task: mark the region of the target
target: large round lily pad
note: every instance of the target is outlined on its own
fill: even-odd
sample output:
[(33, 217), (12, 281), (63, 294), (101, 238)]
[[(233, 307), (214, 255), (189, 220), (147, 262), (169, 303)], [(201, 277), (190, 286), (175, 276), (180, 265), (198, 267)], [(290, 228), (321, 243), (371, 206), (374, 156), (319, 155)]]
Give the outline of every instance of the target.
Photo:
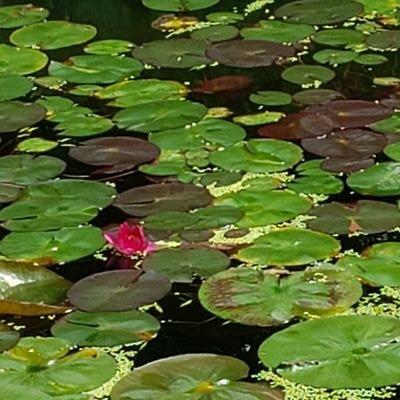
[(189, 184), (177, 183), (171, 183), (167, 184), (156, 184), (130, 189), (119, 194), (113, 205), (119, 208), (127, 214), (137, 216), (145, 216), (162, 211), (186, 211), (208, 205), (213, 199), (205, 188)]
[(339, 259), (337, 265), (347, 269), (364, 281), (374, 286), (389, 286), (396, 287), (400, 286), (400, 264), (399, 260), (400, 252), (400, 243), (396, 242), (386, 242), (375, 244), (363, 250), (361, 257), (357, 256), (347, 255)]
[(125, 57), (106, 55), (78, 55), (70, 58), (67, 63), (63, 63), (55, 61), (51, 61), (49, 68), (49, 75), (72, 83), (87, 84), (104, 84), (113, 83), (127, 78), (133, 76), (139, 76), (143, 69), (143, 65), (138, 61), (130, 57)]
[(321, 30), (317, 32), (312, 36), (312, 40), (317, 43), (325, 45), (334, 46), (345, 46), (349, 45), (362, 43), (364, 38), (364, 34), (358, 30), (352, 29), (335, 28), (333, 29), (327, 29)]
[(46, 109), (41, 105), (34, 103), (25, 103), (18, 101), (10, 101), (6, 102), (0, 102), (0, 118), (1, 122), (0, 129), (0, 133), (17, 131), (24, 128), (34, 125), (44, 119), (46, 115)]
[(400, 162), (382, 162), (384, 163), (374, 165), (364, 170), (359, 171), (352, 174), (348, 177), (347, 182), (348, 186), (349, 186), (358, 193), (365, 195), (384, 196), (400, 195)]
[(313, 84), (317, 81), (324, 83), (332, 80), (335, 76), (335, 72), (328, 68), (322, 66), (314, 65), (293, 65), (284, 70), (281, 75), (282, 79), (295, 84), (302, 85), (306, 85)]
[(396, 49), (397, 50), (400, 46), (400, 30), (396, 30), (384, 30), (376, 32), (371, 35), (367, 37), (366, 42), (370, 47), (381, 50), (392, 50)]
[(114, 121), (120, 129), (125, 129), (130, 131), (145, 132), (145, 133), (183, 127), (186, 125), (199, 121), (207, 113), (207, 109), (203, 104), (187, 101), (172, 100), (168, 101), (155, 101), (130, 107), (116, 113), (114, 117)]
[(204, 277), (208, 277), (227, 268), (230, 263), (229, 257), (222, 252), (214, 249), (206, 248), (200, 249), (166, 249), (155, 252), (146, 257), (143, 264), (143, 268), (147, 271), (154, 270), (166, 276), (173, 282), (191, 282), (194, 275)]
[(329, 258), (335, 256), (340, 251), (341, 245), (336, 239), (329, 235), (305, 229), (289, 228), (284, 228), (269, 233), (256, 239), (253, 244), (240, 250), (235, 256), (239, 260), (253, 264), (287, 266), (293, 266), (311, 263), (315, 261)]
[(158, 40), (145, 43), (140, 46), (133, 49), (132, 53), (134, 57), (146, 64), (167, 68), (190, 68), (194, 66), (202, 65), (211, 63), (211, 61), (206, 55), (207, 46), (206, 41), (190, 39), (170, 39), (166, 40)]
[(0, 28), (14, 28), (39, 22), (45, 19), (49, 15), (49, 11), (46, 8), (34, 6), (33, 4), (21, 4), (17, 5), (5, 6), (0, 7)]
[(332, 24), (346, 20), (351, 17), (355, 16), (363, 11), (363, 5), (355, 1), (343, 0), (327, 0), (322, 3), (318, 0), (299, 0), (280, 6), (275, 12), (275, 16), (279, 18), (287, 18), (290, 22), (314, 24), (321, 25), (328, 24)]
[(111, 174), (131, 169), (138, 165), (154, 160), (160, 153), (159, 149), (154, 145), (142, 139), (122, 136), (113, 136), (93, 139), (79, 143), (81, 144), (69, 150), (69, 156), (77, 160), (86, 164), (98, 167), (94, 172), (96, 174)]
[(50, 50), (73, 46), (87, 42), (95, 36), (97, 32), (96, 28), (90, 25), (73, 23), (68, 21), (47, 21), (33, 24), (23, 27), (13, 32), (10, 37), (10, 41), (17, 46), (24, 47), (30, 47), (39, 49)]
[(55, 399), (59, 396), (77, 394), (95, 389), (113, 377), (116, 371), (116, 363), (112, 357), (95, 349), (85, 349), (69, 354), (70, 342), (60, 338), (23, 337), (15, 347), (0, 355), (0, 385), (5, 386), (13, 385), (26, 390), (24, 395), (21, 390), (18, 397), (12, 397), (16, 400), (26, 400), (26, 394), (32, 392), (39, 396), (34, 399)]
[(253, 139), (240, 143), (234, 146), (225, 148), (224, 150), (211, 153), (210, 158), (211, 163), (226, 170), (234, 171), (243, 170), (241, 171), (260, 173), (282, 171), (289, 168), (299, 162), (302, 157), (302, 152), (299, 146), (292, 143), (284, 141), (272, 139)]
[(175, 399), (182, 396), (186, 400), (242, 400), (246, 398), (253, 400), (283, 400), (283, 395), (265, 385), (237, 381), (247, 377), (249, 370), (247, 364), (240, 360), (232, 357), (213, 354), (185, 354), (158, 360), (137, 368), (122, 379), (115, 385), (111, 394), (111, 400), (135, 400), (143, 397), (145, 392), (148, 400)]
[(330, 203), (326, 203), (312, 209), (308, 214), (316, 218), (307, 222), (308, 227), (314, 230), (332, 234), (350, 234), (360, 232), (371, 234), (374, 233), (384, 232), (394, 228), (400, 225), (400, 213), (398, 207), (393, 204), (378, 201), (368, 200), (360, 200), (354, 203), (340, 203), (334, 202)]
[(12, 100), (25, 95), (31, 91), (33, 87), (33, 82), (27, 78), (19, 75), (13, 74), (0, 74), (0, 85), (1, 89), (0, 96), (0, 101)]
[(63, 172), (66, 167), (66, 163), (60, 159), (49, 156), (39, 156), (35, 157), (30, 155), (9, 155), (0, 158), (0, 182), (13, 183), (21, 185), (26, 185), (38, 183), (46, 181), (59, 175)]
[(56, 322), (51, 329), (53, 336), (65, 339), (72, 343), (81, 346), (114, 346), (139, 342), (147, 341), (154, 337), (160, 328), (160, 324), (156, 318), (147, 313), (131, 310), (132, 311), (114, 312), (106, 312), (90, 313), (79, 311), (72, 312)]
[(4, 237), (0, 243), (0, 252), (10, 260), (48, 265), (73, 261), (90, 255), (103, 246), (105, 242), (101, 230), (93, 227), (83, 227), (79, 228), (64, 228), (58, 231), (38, 232), (14, 232)]
[(342, 312), (358, 301), (362, 294), (361, 285), (357, 279), (343, 269), (337, 269), (330, 267), (311, 268), (304, 271), (296, 272), (286, 277), (280, 277), (269, 272), (246, 267), (239, 267), (218, 273), (207, 279), (200, 288), (199, 297), (201, 304), (210, 312), (222, 318), (248, 325), (266, 326), (284, 323), (296, 316), (305, 317), (311, 317)]
[(309, 321), (292, 326), (284, 330), (274, 334), (262, 343), (258, 353), (261, 360), (267, 367), (276, 368), (278, 373), (285, 378), (295, 382), (310, 386), (337, 389), (372, 388), (397, 384), (400, 379), (400, 368), (397, 361), (400, 345), (397, 339), (400, 334), (400, 323), (399, 319), (377, 316), (337, 316)]
[(27, 75), (41, 70), (47, 65), (48, 61), (47, 55), (37, 50), (14, 47), (6, 44), (0, 44), (0, 58), (2, 61), (0, 67), (0, 73)]
[(92, 312), (107, 311), (122, 311), (134, 309), (144, 305), (151, 304), (165, 296), (171, 290), (171, 284), (169, 279), (158, 273), (153, 271), (144, 273), (140, 270), (119, 270), (97, 273), (82, 279), (74, 284), (69, 290), (67, 295), (70, 302), (81, 310)]
[(294, 55), (295, 51), (293, 47), (287, 46), (279, 43), (262, 40), (232, 40), (230, 41), (222, 42), (212, 45), (207, 48), (207, 56), (211, 59), (217, 61), (221, 64), (226, 66), (242, 68), (249, 68), (270, 66), (272, 63), (280, 57), (290, 57)]
[(158, 0), (141, 0), (144, 6), (153, 10), (162, 11), (171, 11), (180, 12), (197, 10), (207, 8), (216, 5), (221, 0), (163, 0), (161, 4)]

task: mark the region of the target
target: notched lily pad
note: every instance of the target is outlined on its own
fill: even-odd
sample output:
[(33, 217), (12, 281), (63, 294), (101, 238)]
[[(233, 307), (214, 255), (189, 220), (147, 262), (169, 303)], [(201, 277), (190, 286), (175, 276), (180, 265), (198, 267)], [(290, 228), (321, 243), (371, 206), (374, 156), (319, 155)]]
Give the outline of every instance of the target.
[(11, 132), (17, 131), (21, 129), (29, 127), (36, 124), (45, 118), (46, 114), (46, 109), (41, 105), (34, 103), (25, 103), (18, 101), (10, 101), (6, 102), (0, 102), (0, 118), (1, 122), (0, 129), (0, 133)]
[(0, 28), (4, 28), (7, 29), (20, 27), (26, 25), (39, 22), (43, 20), (49, 16), (49, 12), (46, 8), (34, 6), (33, 4), (20, 4), (18, 5), (4, 6), (0, 7)]

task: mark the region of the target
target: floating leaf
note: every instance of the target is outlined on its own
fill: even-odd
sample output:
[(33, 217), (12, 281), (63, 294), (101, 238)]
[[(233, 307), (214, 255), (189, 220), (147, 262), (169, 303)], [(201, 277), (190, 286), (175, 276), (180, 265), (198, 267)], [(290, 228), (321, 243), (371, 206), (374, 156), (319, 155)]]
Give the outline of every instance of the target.
[(357, 59), (358, 57), (358, 53), (351, 51), (332, 49), (323, 49), (313, 54), (313, 59), (319, 63), (323, 64), (327, 64), (334, 65), (348, 63)]
[(72, 46), (84, 43), (90, 40), (96, 35), (97, 31), (95, 27), (90, 25), (73, 23), (68, 21), (45, 21), (25, 26), (13, 32), (10, 36), (10, 41), (17, 46), (48, 50), (58, 49)]
[(139, 342), (147, 341), (156, 336), (157, 332), (160, 328), (160, 324), (156, 318), (144, 312), (132, 310), (121, 312), (104, 312), (90, 313), (79, 311), (72, 312), (56, 322), (51, 328), (51, 332), (53, 336), (65, 339), (72, 343), (81, 346), (114, 346)]
[(193, 276), (196, 275), (206, 278), (229, 267), (230, 262), (229, 257), (222, 252), (214, 249), (206, 248), (200, 249), (166, 249), (154, 252), (144, 259), (143, 268), (147, 271), (155, 271), (166, 276), (173, 282), (192, 282)]
[(233, 39), (239, 34), (239, 30), (235, 27), (230, 25), (217, 25), (215, 26), (211, 26), (196, 30), (191, 33), (191, 38), (197, 40), (204, 40), (210, 43), (220, 42), (223, 41)]
[(22, 4), (18, 5), (4, 6), (0, 7), (0, 28), (15, 28), (34, 23), (41, 21), (48, 17), (49, 11), (45, 8), (35, 6), (32, 4)]
[(9, 101), (7, 102), (0, 102), (0, 119), (2, 122), (0, 128), (0, 133), (17, 131), (24, 128), (34, 125), (44, 119), (46, 115), (46, 111), (45, 108), (38, 104), (34, 103), (25, 103), (18, 101)]
[[(297, 324), (272, 335), (261, 344), (258, 353), (261, 360), (269, 368), (277, 368), (277, 372), (285, 378), (304, 385), (336, 389), (373, 388), (398, 384), (400, 377), (400, 368), (396, 362), (400, 344), (396, 341), (400, 334), (400, 323), (398, 319), (379, 316), (359, 315), (352, 316), (337, 316), (328, 318), (318, 319)], [(353, 373), (349, 374), (350, 368)]]
[(6, 203), (11, 202), (19, 198), (22, 193), (23, 187), (20, 186), (12, 183), (0, 183), (0, 203)]
[(144, 6), (153, 10), (162, 11), (177, 11), (175, 12), (190, 11), (197, 10), (207, 8), (216, 5), (221, 0), (164, 0), (160, 5), (160, 2), (156, 0), (141, 0)]
[(320, 260), (335, 256), (340, 250), (340, 244), (337, 240), (330, 236), (325, 234), (305, 229), (289, 228), (284, 228), (269, 233), (256, 239), (253, 244), (239, 251), (235, 256), (239, 260), (253, 264), (287, 266), (293, 266), (307, 264)]
[(124, 40), (114, 39), (107, 39), (105, 40), (101, 40), (92, 42), (85, 46), (84, 51), (85, 53), (99, 55), (115, 55), (129, 52), (135, 46), (132, 42)]
[(237, 91), (245, 89), (252, 85), (253, 81), (250, 77), (243, 75), (227, 75), (203, 81), (199, 86), (194, 87), (191, 91), (195, 93), (199, 93), (210, 94), (227, 92), (232, 91)]
[(333, 29), (327, 29), (321, 30), (317, 32), (312, 36), (312, 40), (317, 43), (332, 46), (346, 46), (358, 44), (362, 43), (364, 39), (364, 34), (356, 30), (352, 29), (335, 28)]
[(371, 124), (369, 127), (370, 128), (377, 132), (388, 134), (396, 134), (400, 133), (400, 112), (394, 112), (393, 115), (389, 116), (388, 118), (382, 119), (379, 121)]
[(307, 89), (309, 90), (300, 91), (292, 95), (292, 97), (295, 102), (304, 105), (310, 105), (327, 103), (331, 101), (343, 98), (344, 96), (340, 93), (334, 90), (328, 89)]
[(371, 66), (372, 65), (379, 65), (384, 63), (388, 61), (388, 60), (389, 59), (382, 55), (377, 54), (373, 54), (363, 53), (365, 54), (360, 54), (354, 61), (359, 64)]
[(362, 287), (356, 278), (343, 269), (327, 267), (310, 268), (304, 271), (296, 272), (286, 277), (275, 276), (269, 272), (246, 267), (240, 267), (221, 272), (208, 278), (201, 286), (199, 292), (199, 298), (201, 303), (207, 310), (221, 318), (241, 323), (246, 325), (267, 326), (285, 323), (296, 316), (303, 317), (309, 317), (322, 316), (342, 312), (358, 301), (362, 294)]
[(368, 168), (376, 162), (374, 158), (363, 159), (343, 158), (328, 158), (321, 163), (321, 168), (327, 171), (334, 172), (350, 173), (353, 172)]
[(10, 329), (7, 325), (0, 324), (0, 352), (2, 352), (14, 346), (18, 341), (20, 337), (20, 334), (15, 330)]
[(383, 30), (375, 33), (367, 37), (366, 42), (369, 47), (381, 50), (389, 50), (398, 49), (400, 46), (400, 30)]
[(248, 126), (254, 126), (258, 125), (267, 124), (279, 121), (284, 115), (283, 113), (277, 112), (266, 111), (264, 112), (256, 113), (252, 114), (240, 115), (233, 118), (233, 121), (240, 124)]
[(283, 71), (281, 75), (282, 79), (295, 84), (302, 85), (306, 85), (313, 84), (318, 81), (325, 83), (331, 81), (335, 76), (335, 72), (325, 67), (314, 65), (295, 65), (289, 67)]
[(170, 291), (171, 285), (170, 280), (155, 271), (150, 271), (143, 274), (143, 270), (117, 270), (98, 273), (94, 274), (82, 279), (74, 284), (69, 290), (67, 295), (70, 302), (81, 310), (92, 312), (113, 311), (122, 311), (129, 310), (153, 303), (162, 298)]
[(383, 151), (385, 155), (395, 161), (400, 161), (400, 143), (396, 142), (398, 143), (392, 143), (385, 147), (384, 151)]
[(39, 153), (46, 152), (53, 149), (58, 146), (58, 142), (45, 139), (37, 137), (33, 138), (30, 138), (22, 141), (18, 144), (17, 148), (20, 152), (35, 153)]
[[(33, 89), (33, 85), (32, 81), (24, 77), (19, 75), (9, 74), (0, 74), (0, 85), (1, 89), (0, 96), (0, 101), (4, 101), (11, 100), (24, 96), (29, 93)], [(1, 17), (1, 7), (0, 9), (0, 19)]]
[(287, 105), (292, 102), (292, 96), (284, 92), (274, 91), (262, 91), (252, 94), (249, 99), (253, 103), (262, 105), (271, 106), (278, 106)]

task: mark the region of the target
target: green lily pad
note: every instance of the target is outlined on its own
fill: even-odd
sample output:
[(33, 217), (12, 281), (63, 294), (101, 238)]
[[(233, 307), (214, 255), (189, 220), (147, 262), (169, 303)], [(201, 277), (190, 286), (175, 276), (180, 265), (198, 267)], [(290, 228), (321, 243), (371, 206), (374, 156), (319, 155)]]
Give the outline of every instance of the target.
[(70, 119), (62, 122), (56, 125), (54, 129), (59, 132), (59, 136), (76, 137), (88, 137), (98, 135), (108, 131), (114, 126), (111, 120), (95, 114), (86, 115), (80, 114), (74, 114), (76, 115), (71, 115)]
[(204, 40), (184, 39), (170, 39), (166, 40), (158, 40), (145, 43), (140, 46), (133, 49), (132, 53), (134, 57), (146, 64), (167, 68), (190, 68), (196, 66), (203, 65), (211, 63), (211, 61), (206, 55), (207, 44)]
[(0, 73), (24, 75), (32, 74), (41, 70), (47, 65), (48, 61), (47, 55), (37, 50), (20, 48), (4, 44), (0, 44), (0, 58), (2, 61), (0, 67)]
[(334, 202), (330, 203), (326, 203), (312, 209), (308, 214), (316, 218), (307, 222), (308, 227), (314, 230), (332, 234), (350, 234), (360, 232), (370, 234), (388, 231), (400, 225), (400, 212), (396, 205), (388, 203), (370, 200), (360, 200), (354, 203), (340, 203)]
[(14, 346), (18, 341), (20, 337), (20, 334), (15, 330), (10, 329), (7, 325), (0, 324), (0, 352), (2, 352)]
[(254, 94), (252, 94), (249, 99), (253, 103), (268, 106), (278, 106), (287, 105), (292, 102), (292, 96), (284, 92), (276, 91), (261, 91)]
[(23, 193), (19, 200), (7, 207), (0, 210), (0, 221), (3, 221), (2, 226), (8, 230), (17, 231), (41, 231), (61, 229), (61, 228), (77, 226), (85, 223), (96, 217), (99, 211), (112, 203), (116, 192), (114, 188), (105, 184), (98, 182), (71, 179), (69, 180), (59, 180), (49, 183), (35, 185), (27, 188)]
[(66, 167), (66, 163), (58, 158), (47, 156), (40, 156), (34, 157), (30, 155), (9, 155), (0, 158), (0, 182), (11, 183), (22, 185), (26, 185), (43, 182), (60, 175)]
[(272, 335), (261, 344), (258, 353), (261, 360), (266, 366), (274, 369), (285, 378), (297, 383), (317, 387), (336, 389), (373, 388), (384, 386), (395, 385), (400, 379), (400, 369), (397, 361), (400, 344), (396, 341), (400, 334), (400, 323), (399, 319), (377, 316), (337, 316), (328, 318), (318, 319), (297, 324)]
[(103, 99), (112, 99), (108, 104), (112, 106), (125, 108), (135, 106), (139, 104), (150, 103), (156, 99), (159, 101), (180, 100), (184, 98), (188, 91), (187, 87), (178, 82), (169, 80), (147, 79), (140, 79), (136, 80), (128, 80), (116, 83), (96, 92), (96, 97)]
[(230, 262), (229, 257), (222, 252), (214, 249), (206, 248), (200, 249), (166, 249), (155, 252), (146, 257), (143, 264), (143, 268), (147, 271), (155, 271), (166, 276), (173, 282), (192, 282), (193, 276), (196, 275), (206, 278), (229, 267)]
[(255, 126), (260, 125), (267, 124), (279, 121), (284, 115), (282, 112), (276, 112), (266, 111), (264, 112), (256, 113), (236, 116), (233, 119), (234, 122), (247, 126)]
[(308, 211), (312, 207), (312, 202), (308, 198), (289, 191), (275, 190), (273, 184), (269, 186), (263, 185), (262, 181), (257, 181), (256, 184), (260, 189), (255, 189), (249, 188), (236, 193), (229, 194), (219, 197), (213, 203), (217, 205), (232, 206), (241, 209), (244, 214), (243, 218), (235, 224), (240, 227), (252, 227), (276, 224), (292, 219), (299, 215)]
[(292, 83), (300, 85), (306, 85), (313, 84), (317, 81), (324, 83), (328, 82), (335, 78), (335, 72), (325, 67), (314, 65), (295, 65), (289, 67), (282, 72), (281, 77), (285, 80)]
[(341, 99), (344, 97), (342, 94), (334, 90), (328, 89), (309, 89), (300, 91), (292, 95), (292, 97), (295, 102), (304, 105), (310, 105), (327, 103), (334, 100)]
[(317, 32), (312, 36), (312, 40), (317, 43), (332, 46), (347, 46), (361, 43), (364, 39), (364, 34), (356, 30), (352, 29), (335, 28), (333, 29), (327, 29), (321, 30)]
[(375, 122), (368, 126), (375, 131), (378, 132), (386, 134), (399, 134), (400, 132), (400, 112), (395, 112), (390, 116), (386, 118), (376, 122)]
[(73, 23), (68, 21), (45, 21), (25, 26), (13, 32), (10, 36), (10, 41), (17, 46), (24, 47), (30, 47), (38, 49), (49, 50), (64, 48), (84, 43), (90, 40), (96, 35), (97, 31), (95, 27), (90, 25)]
[[(70, 342), (60, 338), (26, 337), (21, 339), (15, 347), (0, 355), (0, 384), (5, 386), (12, 385), (25, 389), (25, 396), (13, 397), (17, 400), (26, 399), (26, 393), (33, 392), (42, 396), (37, 398), (44, 399), (53, 398), (58, 400), (58, 395), (77, 394), (95, 389), (113, 377), (116, 371), (116, 364), (113, 358), (94, 349), (85, 349), (69, 354)], [(60, 400), (65, 398), (60, 396)]]
[(204, 40), (210, 43), (220, 42), (228, 40), (233, 39), (239, 34), (239, 30), (235, 27), (231, 25), (215, 25), (217, 26), (212, 26), (196, 30), (191, 33), (191, 38), (197, 40)]
[(131, 42), (126, 40), (112, 39), (107, 39), (103, 40), (92, 42), (85, 46), (84, 51), (85, 53), (99, 55), (116, 55), (129, 52), (135, 45)]
[(46, 152), (55, 148), (58, 146), (58, 142), (37, 137), (33, 138), (31, 138), (24, 140), (19, 143), (18, 144), (17, 148), (20, 152), (35, 153), (41, 153)]
[(156, 0), (142, 0), (143, 5), (148, 8), (153, 10), (162, 11), (173, 11), (177, 12), (198, 10), (210, 7), (216, 5), (221, 0), (165, 0), (161, 3)]
[(340, 258), (336, 265), (347, 269), (364, 281), (374, 286), (387, 286), (398, 287), (400, 284), (400, 264), (399, 260), (400, 250), (400, 244), (396, 242), (385, 242), (372, 245), (372, 246), (362, 251), (362, 257), (352, 256), (350, 255)]
[(243, 21), (244, 20), (244, 16), (236, 12), (214, 12), (206, 15), (206, 19), (211, 22), (227, 23), (227, 24), (231, 23), (235, 23), (239, 21)]
[(340, 251), (341, 245), (336, 239), (329, 235), (305, 229), (289, 228), (284, 228), (269, 233), (255, 240), (253, 244), (239, 251), (235, 256), (239, 260), (253, 264), (288, 266), (292, 266), (308, 264), (317, 261), (335, 256)]
[(400, 163), (396, 162), (384, 162), (382, 163), (373, 165), (364, 170), (352, 173), (347, 179), (348, 186), (357, 192), (364, 195), (383, 196), (400, 195)]
[(21, 129), (29, 127), (36, 124), (45, 118), (46, 114), (45, 108), (38, 104), (34, 103), (25, 103), (18, 101), (8, 101), (6, 102), (0, 102), (0, 119), (2, 122), (0, 128), (0, 133), (17, 131)]
[(395, 161), (400, 161), (400, 143), (398, 142), (396, 143), (394, 143), (390, 144), (384, 148), (383, 153), (388, 157)]
[(277, 18), (287, 18), (288, 21), (293, 22), (319, 25), (332, 24), (346, 20), (351, 17), (358, 15), (363, 11), (363, 5), (355, 1), (341, 0), (327, 0), (322, 3), (318, 0), (298, 0), (281, 6), (274, 13)]
[(5, 236), (0, 243), (0, 251), (8, 260), (42, 264), (46, 265), (73, 261), (90, 255), (103, 246), (105, 242), (102, 233), (100, 229), (89, 226), (78, 228), (64, 228), (58, 231), (38, 232), (13, 232)]
[[(33, 86), (33, 82), (30, 80), (22, 76), (13, 74), (6, 74), (2, 73), (4, 74), (0, 74), (0, 85), (1, 89), (0, 96), (0, 101), (4, 101), (11, 100), (24, 96), (32, 90)], [(0, 16), (1, 14), (1, 7), (0, 9)]]
[(342, 50), (334, 49), (323, 49), (313, 54), (313, 59), (321, 64), (328, 64), (332, 65), (343, 64), (353, 61), (358, 58), (358, 53), (351, 51)]
[(77, 85), (73, 88), (69, 90), (68, 89), (68, 93), (78, 96), (95, 96), (98, 91), (103, 89), (103, 87), (99, 85), (89, 84), (86, 85), (84, 84), (80, 85)]
[(47, 18), (50, 12), (45, 8), (35, 6), (32, 4), (21, 4), (19, 5), (4, 6), (0, 7), (0, 28), (15, 28), (39, 22)]
[(147, 313), (134, 310), (121, 312), (106, 312), (90, 313), (79, 311), (72, 312), (56, 322), (51, 328), (51, 332), (53, 336), (65, 339), (79, 346), (115, 346), (125, 344), (147, 341), (155, 336), (160, 328), (160, 324), (156, 318)]
[(398, 49), (400, 46), (400, 30), (384, 30), (374, 33), (366, 38), (366, 42), (368, 46), (375, 49), (384, 50), (389, 50)]
[(251, 139), (249, 140), (216, 152), (211, 153), (210, 158), (211, 163), (217, 166), (230, 171), (236, 171), (240, 170), (248, 172), (260, 173), (281, 171), (285, 170), (298, 163), (302, 157), (302, 150), (297, 145), (282, 140), (268, 139)]
[(246, 267), (239, 267), (218, 273), (207, 279), (200, 288), (199, 293), (200, 302), (207, 310), (221, 318), (241, 323), (247, 325), (266, 326), (282, 324), (297, 316), (302, 317), (312, 317), (333, 314), (346, 310), (359, 300), (362, 294), (362, 287), (358, 280), (348, 272), (343, 269), (327, 267), (310, 268), (304, 271), (296, 272), (286, 277), (279, 277), (268, 272)]
[(139, 76), (143, 69), (143, 65), (138, 61), (130, 57), (126, 57), (107, 55), (80, 55), (69, 58), (68, 63), (63, 63), (55, 61), (51, 61), (49, 68), (49, 75), (66, 81), (71, 83), (86, 84), (103, 84), (112, 83), (134, 76)]
[(265, 40), (283, 43), (290, 43), (297, 42), (304, 39), (313, 34), (315, 30), (313, 26), (305, 24), (293, 23), (275, 20), (260, 20), (255, 27), (245, 28), (240, 31), (241, 36), (246, 39)]
[(379, 54), (365, 53), (358, 55), (358, 56), (354, 61), (359, 64), (364, 65), (370, 66), (383, 64), (384, 63), (388, 61), (388, 58)]
[(207, 114), (207, 109), (203, 104), (188, 101), (171, 100), (167, 101), (155, 101), (127, 108), (116, 113), (113, 120), (120, 129), (125, 129), (131, 131), (142, 132), (146, 133), (154, 131), (160, 131), (168, 129), (184, 127), (184, 126), (198, 121)]
[(0, 204), (12, 202), (18, 198), (19, 198), (22, 193), (23, 189), (24, 188), (20, 186), (12, 183), (0, 183)]
[(150, 271), (143, 274), (143, 270), (116, 270), (93, 274), (76, 282), (69, 290), (67, 295), (70, 302), (81, 310), (91, 312), (114, 311), (122, 311), (129, 310), (153, 303), (164, 297), (171, 290), (171, 284), (168, 278), (154, 271)]
[(114, 386), (111, 395), (111, 400), (135, 400), (141, 398), (145, 392), (148, 400), (175, 399), (182, 396), (186, 400), (238, 400), (247, 398), (253, 400), (283, 400), (283, 395), (265, 385), (237, 381), (247, 377), (249, 370), (248, 366), (242, 361), (232, 357), (213, 354), (186, 354), (157, 360), (136, 369), (122, 379)]
[[(0, 282), (0, 293), (1, 312), (4, 314), (16, 314), (15, 310), (18, 305), (20, 310), (19, 315), (35, 315), (35, 309), (30, 305), (60, 305), (65, 299), (66, 293), (71, 284), (66, 280), (57, 274), (45, 268), (21, 263), (2, 261), (0, 263), (0, 273), (2, 278)], [(7, 313), (8, 306), (10, 307)]]

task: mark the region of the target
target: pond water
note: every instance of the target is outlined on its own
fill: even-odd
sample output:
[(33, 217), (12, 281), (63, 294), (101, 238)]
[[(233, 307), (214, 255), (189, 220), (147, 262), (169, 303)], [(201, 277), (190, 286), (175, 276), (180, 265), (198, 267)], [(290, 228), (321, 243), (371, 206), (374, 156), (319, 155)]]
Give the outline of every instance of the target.
[(221, 400), (304, 399), (327, 400), (399, 398), (400, 366), (400, 214), (398, 203), (400, 192), (400, 56), (400, 0), (300, 0), (296, 1), (164, 0), (67, 0), (26, 2), (0, 0), (0, 291), (0, 382), (3, 393), (17, 400), (31, 400), (156, 399)]

